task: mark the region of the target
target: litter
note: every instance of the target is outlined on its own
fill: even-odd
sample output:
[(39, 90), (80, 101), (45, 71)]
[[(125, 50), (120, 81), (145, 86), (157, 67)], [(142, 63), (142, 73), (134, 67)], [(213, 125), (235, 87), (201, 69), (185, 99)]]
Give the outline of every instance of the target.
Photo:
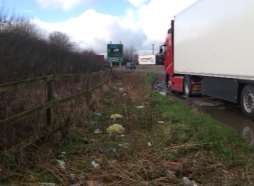
[(60, 153), (59, 158), (64, 159), (66, 155), (66, 152), (61, 152), (61, 155)]
[(96, 129), (94, 132), (94, 134), (101, 134), (103, 132), (99, 129)]
[(254, 144), (254, 134), (252, 130), (249, 126), (248, 126), (244, 128), (242, 132), (242, 136), (246, 141), (248, 143), (253, 146)]
[(100, 168), (100, 164), (98, 164), (94, 159), (91, 163), (91, 164), (95, 169)]
[(144, 106), (142, 105), (138, 106), (135, 107), (138, 109), (144, 109)]
[(95, 111), (94, 115), (100, 117), (102, 116), (102, 113), (96, 112)]
[(118, 134), (123, 134), (125, 130), (125, 129), (122, 125), (118, 124), (114, 124), (110, 126), (107, 128), (107, 133), (111, 135)]
[(147, 143), (148, 147), (151, 147), (153, 145), (151, 144), (153, 143), (149, 142)]
[(165, 92), (160, 92), (159, 91), (160, 95), (165, 96), (168, 94)]
[(186, 177), (183, 177), (182, 181), (183, 179), (183, 184), (186, 186), (198, 186), (198, 184), (194, 181), (193, 181)]
[(62, 160), (56, 160), (60, 168), (64, 170), (66, 169), (65, 165), (66, 165), (64, 161)]
[(165, 121), (157, 121), (158, 124), (165, 124)]
[(114, 120), (121, 119), (124, 117), (120, 114), (113, 114), (109, 117)]
[(128, 148), (129, 147), (129, 143), (121, 143), (123, 144), (118, 144), (119, 147), (124, 148)]
[(119, 88), (120, 93), (121, 92), (124, 92), (126, 90), (123, 88)]
[(54, 183), (39, 183), (39, 186), (56, 186), (56, 184)]

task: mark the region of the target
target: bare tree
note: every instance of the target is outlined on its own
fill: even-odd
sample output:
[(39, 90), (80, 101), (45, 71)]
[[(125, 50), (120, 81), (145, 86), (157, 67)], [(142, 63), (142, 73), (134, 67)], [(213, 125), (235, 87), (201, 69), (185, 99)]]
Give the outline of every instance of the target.
[(125, 63), (130, 62), (135, 63), (135, 59), (136, 59), (135, 57), (137, 53), (136, 49), (132, 46), (125, 48), (124, 53), (124, 64), (127, 64)]
[(49, 42), (54, 45), (60, 48), (68, 50), (72, 50), (74, 47), (73, 43), (71, 42), (69, 37), (65, 34), (61, 32), (54, 32), (49, 35)]
[(15, 16), (4, 13), (0, 7), (0, 83), (35, 77), (38, 76), (55, 73), (59, 74), (63, 73), (88, 73), (100, 70), (100, 69), (104, 68), (105, 59), (91, 51), (86, 51), (81, 53), (67, 35), (60, 32), (54, 32), (46, 39), (41, 30), (35, 25), (25, 18)]

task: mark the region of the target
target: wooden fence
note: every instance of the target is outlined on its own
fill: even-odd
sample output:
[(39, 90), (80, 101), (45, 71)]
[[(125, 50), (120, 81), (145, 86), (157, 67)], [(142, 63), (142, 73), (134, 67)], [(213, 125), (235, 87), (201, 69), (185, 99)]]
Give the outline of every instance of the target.
[[(44, 104), (35, 106), (34, 108), (25, 111), (9, 116), (4, 119), (0, 120), (0, 125), (11, 126), (13, 123), (23, 119), (41, 111), (45, 112), (47, 132), (39, 135), (35, 138), (31, 138), (20, 143), (12, 147), (4, 150), (7, 152), (14, 150), (18, 147), (19, 149), (30, 145), (41, 139), (51, 135), (65, 126), (56, 126), (58, 127), (52, 125), (52, 121), (54, 117), (53, 109), (52, 108), (60, 104), (68, 102), (93, 93), (97, 89), (98, 89), (107, 83), (111, 79), (112, 71), (107, 69), (108, 70), (86, 74), (75, 74), (55, 75), (51, 75), (24, 80), (10, 83), (0, 84), (0, 93), (8, 91), (14, 90), (18, 87), (26, 86), (28, 84), (39, 82), (41, 81), (46, 82), (47, 94), (47, 100)], [(76, 94), (60, 98), (55, 97), (53, 84), (59, 80), (65, 80), (78, 79), (80, 78), (85, 78), (88, 82), (85, 89), (80, 91)], [(94, 79), (97, 83), (92, 84), (88, 81)]]

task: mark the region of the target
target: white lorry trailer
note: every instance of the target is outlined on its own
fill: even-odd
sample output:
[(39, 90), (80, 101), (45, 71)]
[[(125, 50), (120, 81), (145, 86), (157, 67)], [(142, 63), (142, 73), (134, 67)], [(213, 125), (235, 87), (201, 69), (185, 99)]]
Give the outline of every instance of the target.
[(165, 66), (167, 78), (172, 91), (185, 93), (187, 96), (201, 92), (202, 94), (242, 104), (242, 109), (247, 115), (254, 116), (254, 49), (253, 45), (254, 41), (254, 0), (199, 0), (186, 10), (175, 16), (168, 34), (165, 44)]

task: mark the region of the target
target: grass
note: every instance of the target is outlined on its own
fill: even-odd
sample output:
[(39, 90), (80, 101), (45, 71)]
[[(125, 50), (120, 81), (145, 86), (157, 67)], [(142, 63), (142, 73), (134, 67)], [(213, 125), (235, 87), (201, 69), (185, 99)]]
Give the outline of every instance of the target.
[(156, 80), (157, 79), (156, 74), (152, 73), (147, 73), (145, 80), (146, 85), (150, 85), (154, 83)]
[[(250, 185), (254, 183), (253, 149), (247, 145), (235, 131), (225, 127), (220, 123), (209, 116), (192, 109), (180, 102), (166, 96), (151, 92), (150, 85), (155, 81), (155, 77), (152, 73), (141, 77), (128, 74), (132, 77), (123, 77), (115, 80), (111, 88), (104, 96), (101, 102), (102, 109), (91, 115), (88, 121), (84, 121), (84, 126), (80, 127), (74, 127), (59, 149), (59, 155), (49, 162), (51, 169), (53, 166), (53, 172), (41, 171), (36, 168), (30, 172), (25, 178), (32, 176), (34, 180), (54, 182), (54, 179), (64, 176), (68, 180), (72, 173), (78, 181), (84, 176), (86, 181), (93, 180), (96, 184), (113, 185), (121, 185), (125, 186), (130, 185), (181, 185), (183, 177), (188, 177), (203, 185), (244, 185)], [(116, 122), (110, 119), (110, 115), (116, 113), (123, 115), (123, 119), (116, 121), (125, 127), (126, 130), (123, 136), (119, 135), (113, 136), (108, 135), (106, 131), (107, 127)], [(66, 170), (59, 170), (56, 160), (57, 158), (66, 162)], [(99, 168), (94, 168), (90, 162), (94, 161), (100, 165)], [(95, 134), (94, 131), (99, 128), (102, 134)], [(143, 105), (144, 109), (137, 109), (137, 105)], [(62, 186), (61, 179), (57, 179), (57, 183), (58, 181)], [(174, 175), (169, 175), (170, 170)], [(124, 88), (124, 92), (118, 90)], [(62, 158), (63, 151), (65, 155)]]
[(246, 144), (244, 140), (232, 129), (225, 127), (220, 123), (209, 116), (209, 115), (195, 111), (187, 106), (183, 103), (175, 100), (171, 100), (167, 97), (163, 96), (158, 93), (152, 93), (152, 101), (153, 107), (157, 113), (158, 113), (162, 116), (164, 120), (170, 121), (171, 125), (170, 127), (173, 131), (174, 145), (188, 143), (195, 144), (199, 144), (214, 151), (219, 157), (232, 163), (236, 161), (244, 160), (248, 159), (249, 154), (253, 156), (253, 148)]

